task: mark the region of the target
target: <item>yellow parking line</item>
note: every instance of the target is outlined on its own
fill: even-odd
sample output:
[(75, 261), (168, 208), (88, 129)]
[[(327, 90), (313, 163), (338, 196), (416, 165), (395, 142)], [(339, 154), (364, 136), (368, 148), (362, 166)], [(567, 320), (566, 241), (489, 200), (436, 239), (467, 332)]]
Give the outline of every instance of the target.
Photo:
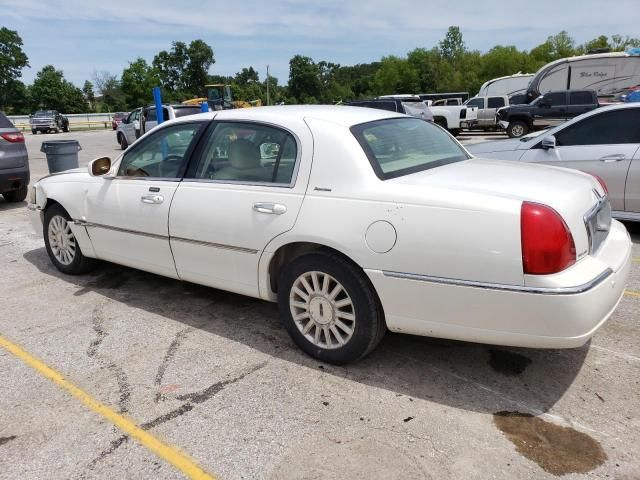
[(0, 346), (37, 371), (42, 375), (75, 397), (91, 410), (97, 413), (161, 458), (174, 466), (189, 478), (201, 480), (212, 480), (215, 478), (203, 470), (191, 459), (187, 455), (168, 445), (142, 429), (132, 421), (121, 415), (105, 405), (94, 399), (88, 394), (70, 382), (61, 374), (0, 335)]
[(628, 290), (625, 290), (625, 294), (629, 295), (630, 296), (640, 297), (640, 292)]

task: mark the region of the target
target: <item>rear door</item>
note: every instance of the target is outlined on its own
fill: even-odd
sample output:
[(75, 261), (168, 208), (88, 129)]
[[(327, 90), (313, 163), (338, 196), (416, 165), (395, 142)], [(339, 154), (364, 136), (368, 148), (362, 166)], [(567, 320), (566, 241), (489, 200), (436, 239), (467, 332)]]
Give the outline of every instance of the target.
[(582, 114), (587, 112), (593, 109), (594, 103), (593, 95), (587, 91), (573, 91), (569, 93), (569, 112), (571, 117), (575, 117)]
[(640, 147), (640, 108), (627, 108), (600, 112), (555, 132), (556, 148), (544, 150), (539, 142), (524, 154), (522, 160), (577, 169), (600, 176), (607, 185), (613, 210), (625, 211), (625, 192), (629, 168)]
[(0, 170), (5, 169), (10, 169), (23, 167), (27, 160), (27, 151), (25, 146), (24, 139), (8, 118), (4, 114), (0, 113)]
[(305, 194), (312, 155), (312, 140), (308, 128), (302, 123), (296, 134), (276, 126), (246, 121), (218, 121), (211, 126), (173, 199), (170, 214), (170, 240), (178, 274), (181, 279), (252, 296), (258, 296), (258, 266), (262, 252), (272, 239), (293, 227)]

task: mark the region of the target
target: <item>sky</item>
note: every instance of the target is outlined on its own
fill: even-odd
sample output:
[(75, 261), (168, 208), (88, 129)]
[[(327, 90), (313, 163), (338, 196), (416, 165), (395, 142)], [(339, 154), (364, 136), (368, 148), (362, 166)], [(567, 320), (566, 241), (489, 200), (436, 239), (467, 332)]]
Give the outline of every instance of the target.
[(19, 32), (32, 67), (23, 71), (23, 81), (29, 84), (44, 65), (51, 64), (64, 71), (65, 77), (80, 86), (97, 71), (108, 71), (119, 76), (129, 62), (141, 57), (150, 62), (158, 51), (171, 49), (171, 41), (205, 40), (213, 49), (216, 62), (210, 70), (210, 74), (233, 75), (244, 67), (253, 66), (264, 80), (267, 64), (281, 85), (288, 81), (288, 61), (295, 53), (345, 65), (375, 61), (386, 55), (403, 55), (417, 47), (432, 48), (443, 38), (449, 25), (460, 25), (467, 48), (485, 52), (497, 44), (514, 45), (521, 49), (530, 49), (562, 30), (567, 30), (579, 44), (603, 34), (618, 34), (638, 37), (639, 13), (636, 0), (615, 0), (615, 7), (605, 9), (603, 1), (581, 0), (540, 0), (516, 4), (497, 0), (320, 0), (315, 2), (292, 0), (237, 0), (233, 2), (213, 0), (65, 0), (0, 0), (0, 25)]

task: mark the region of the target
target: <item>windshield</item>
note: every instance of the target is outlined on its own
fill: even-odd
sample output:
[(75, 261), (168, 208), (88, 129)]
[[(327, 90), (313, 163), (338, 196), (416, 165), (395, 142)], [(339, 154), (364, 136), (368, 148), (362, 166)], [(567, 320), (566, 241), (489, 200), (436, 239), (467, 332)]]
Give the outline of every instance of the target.
[(54, 114), (54, 112), (50, 110), (46, 110), (48, 111), (36, 111), (34, 115), (35, 116), (42, 116), (44, 117), (49, 116), (53, 116)]
[(464, 150), (446, 131), (435, 125), (418, 119), (408, 118), (394, 118), (375, 121), (351, 127), (351, 130), (367, 155), (377, 176), (383, 180), (397, 177), (460, 161), (466, 160), (470, 158)]

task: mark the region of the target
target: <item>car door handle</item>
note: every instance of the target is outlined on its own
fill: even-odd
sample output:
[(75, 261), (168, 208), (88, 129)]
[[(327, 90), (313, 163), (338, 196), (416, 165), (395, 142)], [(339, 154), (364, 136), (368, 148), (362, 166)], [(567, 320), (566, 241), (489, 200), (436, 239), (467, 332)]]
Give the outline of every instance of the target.
[(146, 195), (141, 196), (141, 200), (143, 203), (152, 204), (161, 204), (165, 198), (161, 195), (155, 194), (148, 194)]
[(258, 202), (253, 205), (253, 210), (260, 213), (272, 214), (279, 215), (284, 214), (287, 210), (286, 206), (281, 204), (273, 203), (262, 202)]
[(613, 154), (611, 155), (604, 156), (599, 159), (599, 160), (604, 162), (607, 163), (621, 161), (626, 159), (626, 158), (625, 154)]

